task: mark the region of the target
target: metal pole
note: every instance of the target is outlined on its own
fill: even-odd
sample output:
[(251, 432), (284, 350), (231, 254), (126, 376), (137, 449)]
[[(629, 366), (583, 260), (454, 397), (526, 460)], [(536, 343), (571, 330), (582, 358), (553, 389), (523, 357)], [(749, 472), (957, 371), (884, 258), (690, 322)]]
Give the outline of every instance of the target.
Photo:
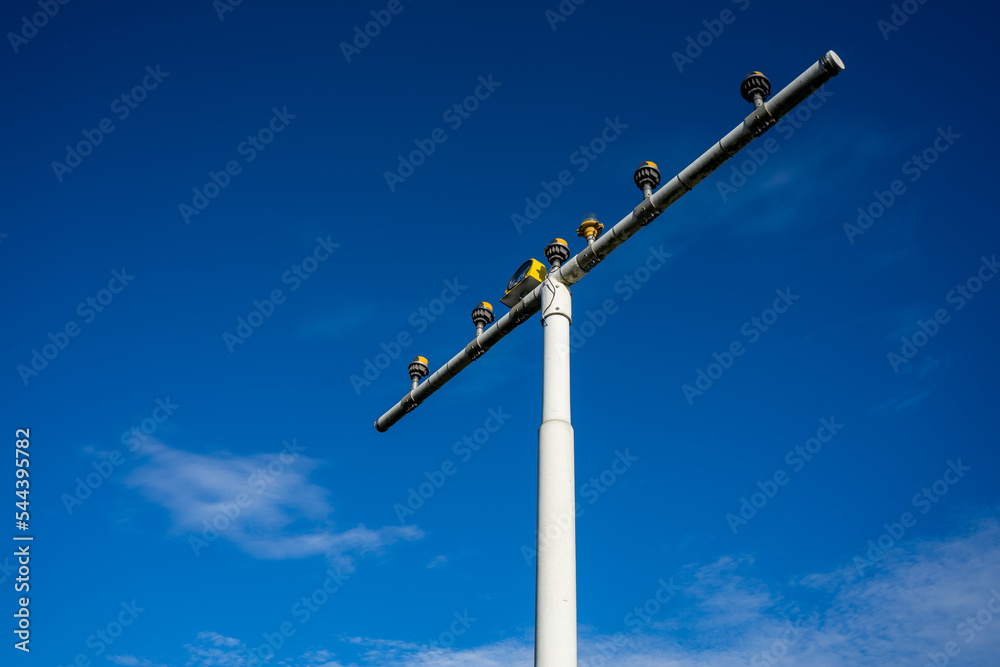
[[(844, 64), (834, 51), (828, 51), (815, 63), (769, 100), (757, 107), (738, 125), (687, 167), (640, 204), (606, 233), (554, 271), (556, 283), (575, 284), (617, 247), (649, 223), (676, 201), (829, 80), (845, 69)], [(509, 312), (480, 334), (453, 357), (375, 421), (375, 428), (383, 433), (508, 334), (538, 311), (541, 305), (540, 285), (524, 297)]]
[[(567, 242), (556, 238), (546, 249), (546, 257), (553, 265), (545, 280), (519, 300), (506, 315), (484, 330), (493, 313), (473, 313), (477, 336), (421, 384), (418, 378), (427, 376), (426, 360), (419, 356), (410, 365), (411, 391), (374, 422), (377, 431), (385, 431), (540, 309), (543, 328), (543, 397), (542, 422), (539, 430), (536, 565), (535, 667), (577, 667), (577, 641), (574, 437), (570, 413), (570, 327), (572, 318), (570, 286), (582, 279), (591, 269), (670, 206), (844, 68), (842, 60), (831, 50), (768, 101), (764, 101), (770, 85), (759, 71), (748, 75), (740, 92), (755, 108), (743, 121), (656, 192), (636, 174), (636, 182), (643, 190), (644, 200), (600, 238), (588, 237), (588, 246), (570, 260)], [(754, 79), (763, 77), (763, 85)]]
[(538, 483), (536, 569), (535, 667), (577, 667), (577, 630), (575, 508), (574, 435), (571, 423), (570, 398), (570, 356), (571, 294), (568, 286), (549, 277), (541, 286), (543, 337), (543, 391), (542, 420), (538, 435)]
[(544, 281), (527, 294), (489, 328), (484, 330), (485, 320), (479, 323), (475, 310), (476, 337), (421, 384), (418, 378), (428, 376), (426, 360), (419, 356), (410, 365), (411, 391), (374, 422), (377, 431), (384, 432), (531, 316), (541, 310), (543, 329), (543, 397), (542, 422), (539, 431), (536, 560), (535, 667), (577, 667), (577, 638), (574, 437), (570, 412), (570, 328), (572, 317), (570, 286), (582, 279), (598, 263), (771, 126), (845, 67), (836, 53), (830, 51), (767, 102), (763, 93), (740, 90), (755, 105), (752, 114), (657, 191), (643, 185), (644, 200), (600, 238), (588, 238), (588, 246), (570, 260), (567, 242), (557, 238), (545, 250), (552, 267)]

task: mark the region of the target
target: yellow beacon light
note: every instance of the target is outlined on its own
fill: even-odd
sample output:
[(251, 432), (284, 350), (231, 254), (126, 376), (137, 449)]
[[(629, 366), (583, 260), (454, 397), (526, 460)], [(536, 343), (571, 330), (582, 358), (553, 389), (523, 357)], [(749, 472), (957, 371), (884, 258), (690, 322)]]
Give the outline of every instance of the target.
[(411, 381), (411, 390), (416, 389), (420, 380), (421, 379), (427, 377), (429, 373), (428, 362), (427, 357), (417, 355), (408, 367), (408, 371)]
[(490, 303), (485, 301), (480, 303), (472, 310), (472, 320), (476, 328), (477, 336), (481, 334), (486, 326), (494, 321), (493, 307)]
[(570, 255), (568, 244), (564, 239), (559, 238), (555, 238), (547, 245), (544, 251), (546, 258), (550, 263), (553, 269), (557, 269), (561, 266), (562, 262), (568, 259)]
[(756, 71), (751, 71), (744, 79), (740, 88), (740, 92), (742, 97), (756, 108), (761, 106), (770, 94), (771, 88), (769, 80), (762, 72)]
[(547, 274), (545, 266), (540, 262), (534, 259), (529, 259), (514, 274), (509, 282), (501, 302), (509, 308), (513, 308), (522, 297), (544, 281)]
[(603, 224), (598, 221), (595, 214), (589, 212), (585, 217), (578, 229), (578, 236), (587, 240), (588, 244), (592, 244), (600, 234), (604, 228)]
[(651, 161), (645, 161), (640, 164), (635, 173), (634, 177), (634, 181), (637, 187), (643, 191), (644, 197), (649, 197), (653, 189), (659, 186), (660, 182), (660, 173), (656, 164)]

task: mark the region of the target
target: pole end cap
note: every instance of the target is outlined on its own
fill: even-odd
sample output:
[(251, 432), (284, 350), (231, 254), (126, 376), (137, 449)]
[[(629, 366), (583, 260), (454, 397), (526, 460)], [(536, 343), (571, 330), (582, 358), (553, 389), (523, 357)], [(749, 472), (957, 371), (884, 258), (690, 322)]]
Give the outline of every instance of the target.
[(830, 74), (835, 76), (845, 69), (847, 69), (842, 59), (837, 55), (835, 51), (831, 50), (822, 55), (820, 59), (821, 64)]

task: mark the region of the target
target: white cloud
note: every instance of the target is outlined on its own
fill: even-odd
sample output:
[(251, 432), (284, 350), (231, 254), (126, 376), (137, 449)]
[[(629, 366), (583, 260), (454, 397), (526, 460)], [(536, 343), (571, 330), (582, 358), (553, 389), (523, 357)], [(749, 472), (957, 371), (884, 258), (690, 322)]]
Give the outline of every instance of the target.
[(350, 570), (353, 555), (377, 551), (394, 541), (418, 539), (423, 535), (415, 526), (391, 526), (372, 530), (362, 525), (338, 532), (329, 519), (334, 510), (327, 500), (327, 490), (309, 481), (309, 474), (321, 463), (302, 454), (303, 447), (293, 440), (272, 454), (237, 456), (226, 453), (200, 454), (173, 448), (156, 441), (149, 441), (142, 451), (145, 460), (125, 479), (126, 485), (136, 489), (146, 498), (168, 510), (179, 533), (185, 533), (197, 554), (220, 536), (231, 541), (253, 556), (265, 559), (285, 559), (324, 555), (334, 564)]
[(168, 666), (155, 663), (147, 659), (141, 658), (131, 655), (108, 655), (106, 659), (117, 665), (121, 665), (127, 667), (166, 667)]
[[(994, 666), (1000, 651), (1000, 615), (977, 631), (962, 623), (974, 616), (996, 595), (995, 608), (1000, 609), (1000, 522), (991, 518), (974, 524), (965, 534), (948, 539), (911, 541), (888, 553), (875, 569), (860, 577), (852, 563), (834, 571), (801, 577), (791, 585), (773, 588), (752, 577), (753, 559), (725, 557), (714, 563), (693, 569), (681, 595), (694, 602), (694, 611), (678, 617), (668, 604), (641, 633), (623, 626), (618, 633), (598, 635), (581, 632), (579, 644), (580, 665), (614, 664), (619, 667), (716, 667), (734, 665), (806, 667), (924, 665), (928, 652), (942, 652), (948, 641), (956, 642), (963, 667)], [(441, 649), (353, 638), (374, 648), (364, 655), (364, 664), (397, 667), (530, 667), (534, 663), (530, 637), (466, 649)], [(823, 598), (807, 605), (796, 598), (813, 599)]]
[(214, 632), (202, 632), (197, 635), (197, 643), (184, 645), (189, 655), (189, 659), (186, 664), (193, 667), (249, 667), (255, 663), (259, 665), (260, 663), (252, 657), (247, 646), (237, 639), (227, 637)]
[(234, 647), (239, 646), (241, 642), (238, 639), (226, 637), (218, 633), (208, 631), (197, 634), (197, 638), (208, 642), (216, 646)]
[(326, 649), (309, 650), (297, 659), (289, 662), (284, 661), (280, 661), (279, 664), (284, 665), (288, 665), (288, 667), (300, 667), (303, 663), (311, 667), (345, 667), (340, 663), (334, 660), (334, 654)]
[[(619, 631), (600, 635), (581, 628), (579, 654), (581, 667), (719, 667), (733, 665), (780, 667), (881, 667), (885, 665), (926, 665), (929, 652), (942, 653), (949, 641), (960, 651), (953, 660), (964, 667), (991, 667), (1000, 653), (1000, 614), (988, 610), (989, 604), (1000, 613), (1000, 523), (993, 517), (971, 523), (962, 534), (945, 539), (905, 540), (862, 575), (851, 562), (831, 571), (800, 576), (787, 585), (770, 586), (753, 577), (754, 561), (748, 557), (724, 557), (711, 564), (689, 569), (682, 578), (689, 583), (679, 593), (692, 606), (665, 604), (646, 627), (636, 632), (623, 624)], [(344, 637), (340, 641), (359, 655), (360, 662), (337, 660), (328, 649), (314, 649), (303, 655), (279, 658), (279, 665), (321, 667), (533, 667), (532, 638), (529, 631), (522, 636), (471, 648), (448, 648), (373, 637)], [(237, 640), (206, 632), (199, 634), (199, 644), (187, 646), (191, 667), (245, 667), (246, 647)]]

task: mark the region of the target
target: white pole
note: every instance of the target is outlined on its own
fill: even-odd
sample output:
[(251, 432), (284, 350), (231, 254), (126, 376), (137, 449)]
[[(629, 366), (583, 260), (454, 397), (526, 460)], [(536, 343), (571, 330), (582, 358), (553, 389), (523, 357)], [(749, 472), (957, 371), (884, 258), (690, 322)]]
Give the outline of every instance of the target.
[(536, 563), (535, 667), (577, 667), (577, 636), (574, 439), (570, 411), (570, 352), (571, 296), (569, 287), (550, 276), (541, 287), (543, 336), (543, 395), (542, 418), (538, 440), (538, 487)]

